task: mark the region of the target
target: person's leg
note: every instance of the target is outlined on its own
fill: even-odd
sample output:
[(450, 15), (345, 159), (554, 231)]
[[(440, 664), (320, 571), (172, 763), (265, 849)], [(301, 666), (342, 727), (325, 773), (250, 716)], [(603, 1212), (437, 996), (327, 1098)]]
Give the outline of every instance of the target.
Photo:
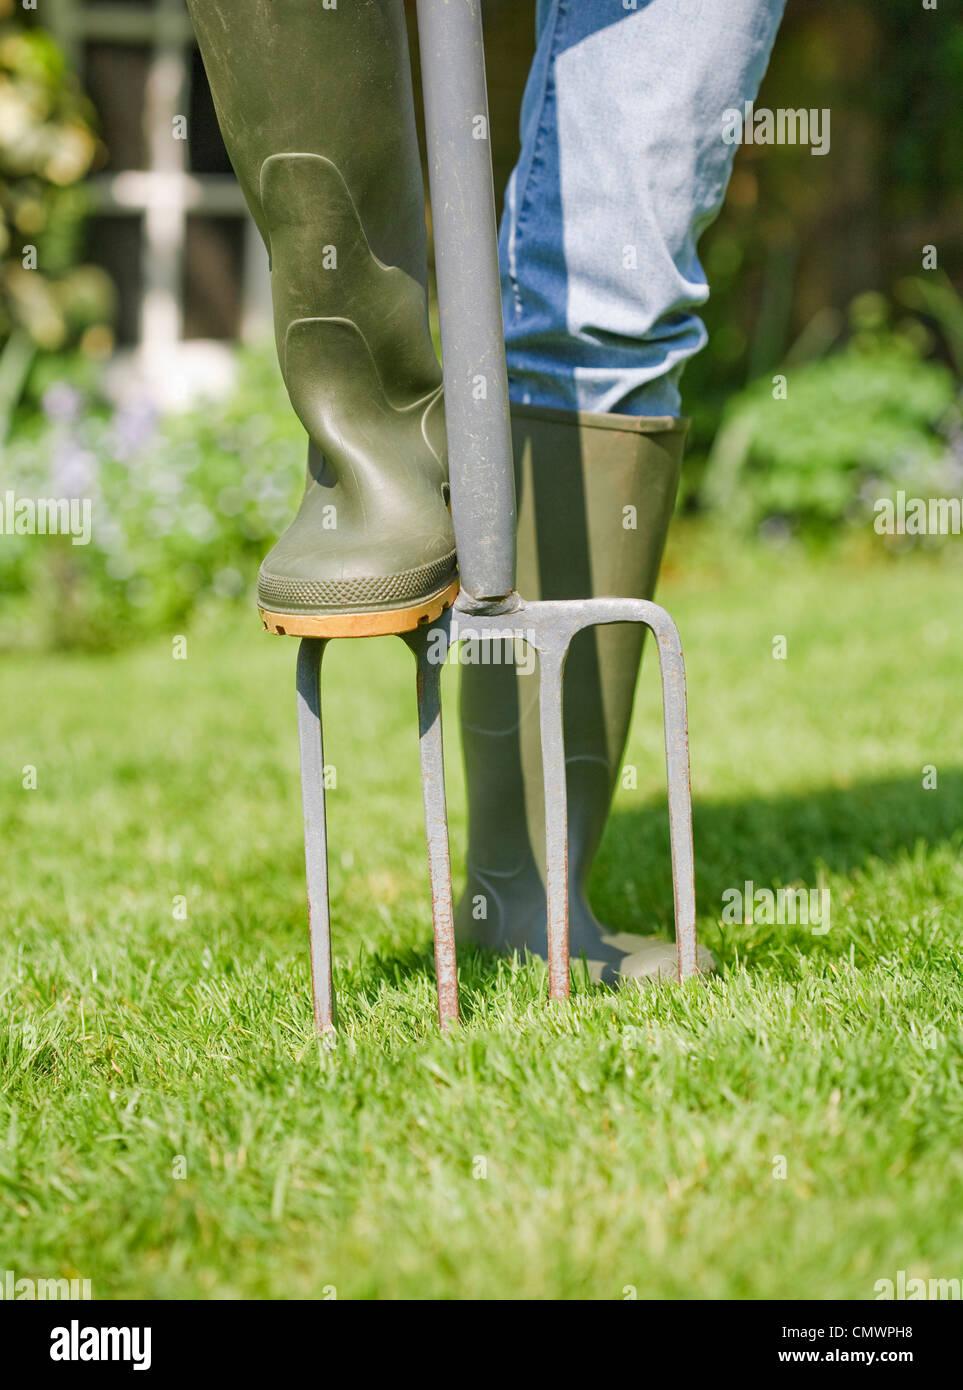
[(188, 0), (226, 147), (270, 256), (277, 348), (285, 384), (310, 440), (306, 489), (297, 518), (260, 567), (258, 601), (280, 630), (300, 630), (289, 618), (375, 613), (416, 606), (448, 589), (455, 579), (454, 543), (448, 506), (440, 371), (428, 328), (425, 214), (402, 0), (360, 0), (335, 8), (306, 0)]
[[(722, 140), (722, 111), (756, 94), (782, 12), (782, 0), (637, 0), (538, 0), (538, 45), (523, 104), (521, 156), (509, 184), (500, 235), (504, 311), (519, 499), (518, 590), (526, 597), (652, 596), (678, 481), (686, 422), (679, 419), (679, 379), (685, 360), (703, 345), (706, 333), (695, 311), (709, 294), (696, 252), (698, 238), (722, 205), (734, 148)], [(536, 679), (505, 667), (469, 665), (462, 670), (461, 711), (469, 800), (468, 883), (458, 911), (461, 934), (487, 946), (545, 951), (544, 834)], [(605, 826), (630, 722), (644, 634), (637, 624), (590, 630), (573, 641), (565, 673), (565, 731), (569, 802), (570, 936), (572, 956), (583, 954), (604, 974), (642, 975), (673, 967), (669, 944), (608, 935), (587, 906), (586, 881)]]
[(710, 293), (696, 252), (699, 238), (721, 210), (736, 148), (723, 140), (723, 112), (755, 97), (769, 58), (786, 0), (538, 0), (538, 46), (522, 104), (522, 151), (507, 188), (500, 238), (506, 342), (512, 398), (518, 402), (602, 413), (679, 415), (679, 381), (685, 361), (705, 344), (705, 330), (697, 312)]

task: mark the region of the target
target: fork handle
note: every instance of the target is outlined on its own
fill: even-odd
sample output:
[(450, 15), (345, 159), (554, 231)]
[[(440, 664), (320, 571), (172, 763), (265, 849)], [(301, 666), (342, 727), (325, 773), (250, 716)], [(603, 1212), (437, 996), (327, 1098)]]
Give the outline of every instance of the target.
[(502, 316), (490, 135), (480, 0), (417, 0), (417, 7), (442, 350), (452, 514), (462, 590), (460, 606), (497, 607), (513, 596), (515, 579), (515, 497), (507, 374)]

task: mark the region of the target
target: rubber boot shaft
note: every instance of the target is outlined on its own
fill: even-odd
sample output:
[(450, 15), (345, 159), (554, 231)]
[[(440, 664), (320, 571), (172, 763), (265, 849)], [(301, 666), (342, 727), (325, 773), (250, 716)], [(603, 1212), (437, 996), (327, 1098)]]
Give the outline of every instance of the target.
[(402, 0), (359, 0), (330, 9), (313, 0), (188, 0), (227, 150), (270, 257), (277, 349), (285, 384), (310, 440), (306, 489), (295, 521), (264, 562), (258, 582), (261, 605), (278, 613), (352, 612), (403, 606), (450, 585), (455, 573), (454, 542), (448, 508), (441, 374), (428, 330), (424, 194), (417, 140)]
[[(518, 504), (518, 590), (527, 599), (567, 599), (606, 596), (652, 598), (678, 485), (687, 422), (675, 419), (604, 416), (512, 406)], [(544, 811), (539, 733), (537, 673), (519, 674), (510, 666), (467, 664), (461, 674), (461, 720), (469, 799), (468, 884), (459, 908), (460, 936), (496, 949), (527, 949), (544, 956), (547, 950), (544, 857)], [(572, 640), (564, 678), (564, 722), (568, 789), (571, 953), (616, 965), (625, 953), (607, 949), (586, 897), (586, 882), (606, 824), (630, 724), (645, 631), (639, 623), (590, 628)]]

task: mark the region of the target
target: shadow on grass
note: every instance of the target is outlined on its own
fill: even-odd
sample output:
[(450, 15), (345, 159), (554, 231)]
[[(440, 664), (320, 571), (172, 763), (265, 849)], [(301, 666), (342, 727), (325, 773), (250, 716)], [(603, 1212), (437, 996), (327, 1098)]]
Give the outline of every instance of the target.
[[(893, 778), (778, 797), (695, 804), (694, 813), (697, 905), (701, 913), (721, 912), (723, 892), (751, 880), (760, 888), (798, 883), (815, 888), (820, 869), (846, 876), (876, 860), (888, 862), (920, 845), (929, 846), (948, 841), (963, 828), (963, 770), (939, 770), (937, 788), (924, 790), (922, 768), (919, 777)], [(625, 913), (671, 926), (673, 912), (667, 810), (662, 802), (613, 813), (593, 876), (593, 903), (602, 916), (625, 929), (632, 929)]]
[[(925, 791), (920, 778), (894, 778), (779, 797), (696, 804), (694, 808), (697, 907), (702, 916), (721, 912), (723, 892), (751, 879), (757, 887), (776, 887), (793, 883), (816, 887), (820, 868), (845, 877), (875, 861), (889, 862), (921, 845), (926, 847), (948, 842), (963, 829), (963, 770), (939, 771), (937, 789)], [(592, 902), (597, 914), (615, 930), (672, 935), (673, 909), (667, 811), (663, 802), (613, 813), (593, 877)], [(433, 978), (433, 956), (428, 939), (423, 948), (367, 956), (351, 987), (372, 1007), (386, 980), (404, 988), (413, 977)], [(459, 958), (463, 1015), (467, 1022), (476, 1012), (470, 996), (502, 984), (512, 962), (495, 953), (460, 945)], [(752, 942), (740, 941), (740, 958), (748, 965), (773, 957), (775, 943), (811, 949), (814, 939), (804, 927), (793, 933), (780, 928), (754, 930)], [(546, 983), (538, 970), (515, 976), (522, 1005), (543, 995)], [(849, 936), (818, 937), (820, 949), (833, 955), (849, 951)], [(723, 962), (732, 957), (729, 948), (712, 943)]]

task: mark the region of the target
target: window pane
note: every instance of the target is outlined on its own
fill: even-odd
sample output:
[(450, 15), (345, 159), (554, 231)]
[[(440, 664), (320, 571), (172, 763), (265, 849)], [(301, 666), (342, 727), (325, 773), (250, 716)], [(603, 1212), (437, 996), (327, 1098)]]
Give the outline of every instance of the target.
[(143, 129), (146, 79), (151, 50), (145, 45), (108, 44), (90, 41), (84, 48), (82, 77), (85, 87), (99, 114), (102, 134), (109, 156), (107, 167), (110, 171), (145, 168), (146, 155)]
[(188, 157), (191, 172), (219, 174), (232, 172), (231, 167), (218, 125), (208, 83), (199, 52), (195, 47), (192, 56), (189, 126), (190, 136)]
[(239, 334), (245, 218), (239, 217), (216, 217), (193, 215), (188, 217), (184, 267), (184, 337), (234, 340)]
[(135, 344), (139, 336), (139, 310), (141, 294), (141, 252), (143, 232), (141, 216), (100, 215), (92, 218), (88, 224), (87, 260), (104, 268), (115, 282), (119, 303), (115, 329), (118, 345), (127, 346)]

